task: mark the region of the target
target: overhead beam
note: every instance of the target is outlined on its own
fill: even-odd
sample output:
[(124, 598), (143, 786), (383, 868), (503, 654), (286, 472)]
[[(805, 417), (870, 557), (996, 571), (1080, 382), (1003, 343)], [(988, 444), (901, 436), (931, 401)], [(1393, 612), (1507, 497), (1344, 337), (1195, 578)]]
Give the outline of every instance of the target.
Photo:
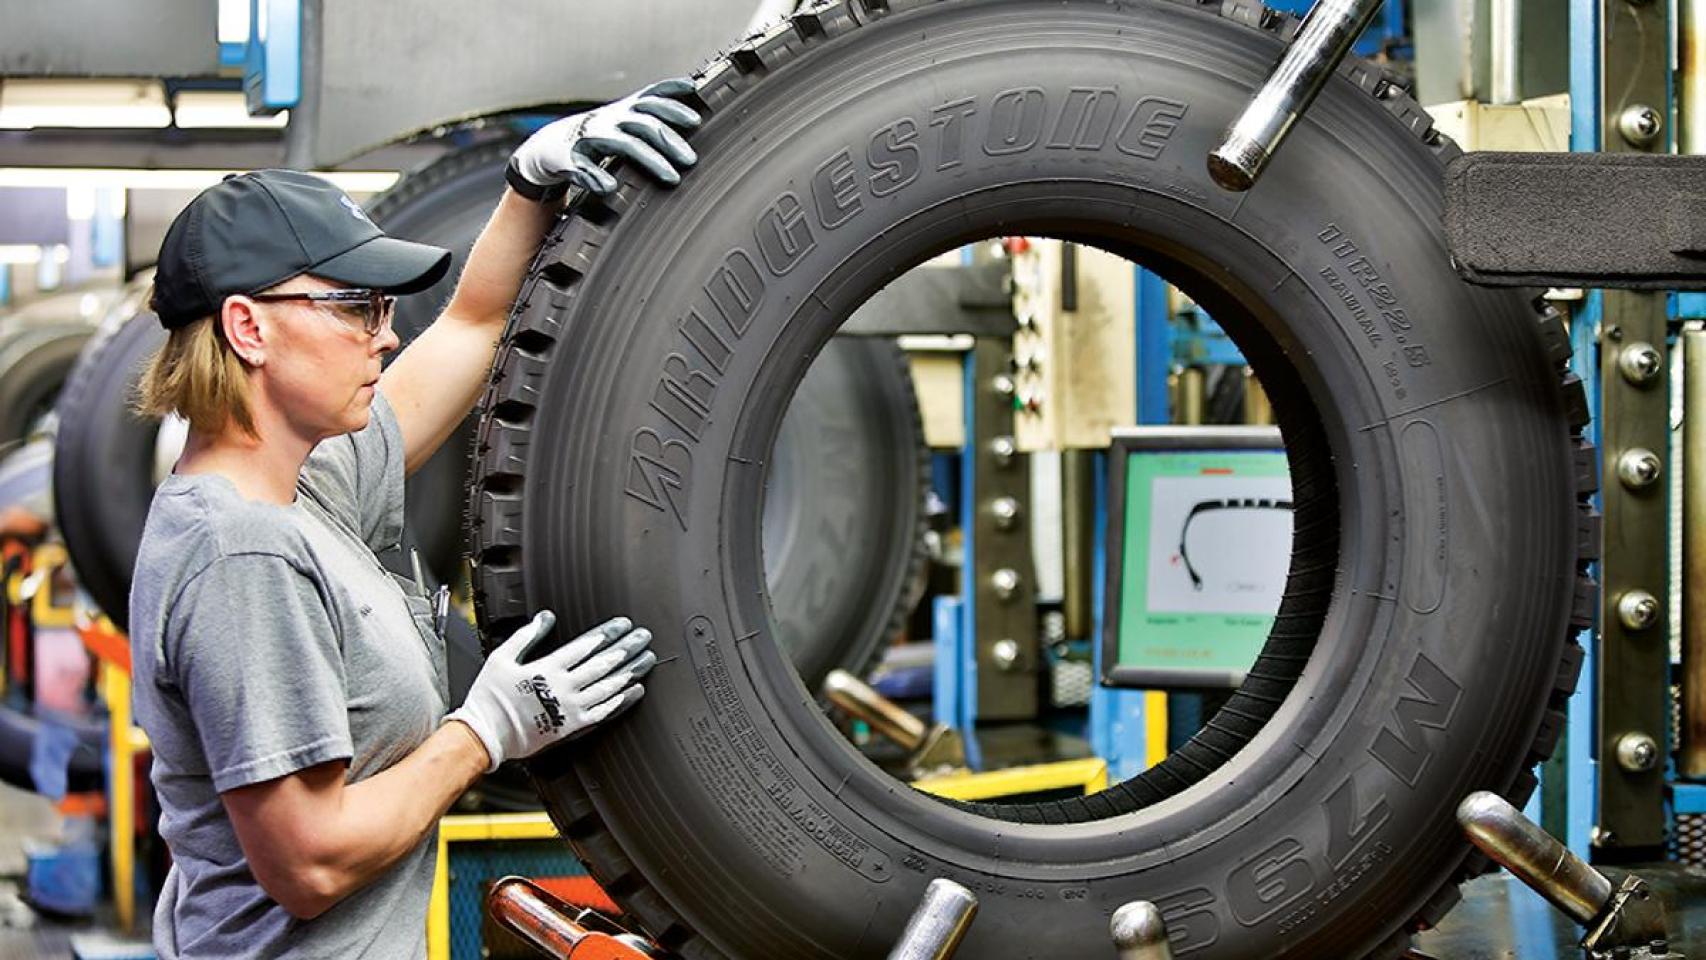
[[(58, 130), (0, 131), (0, 167), (62, 168), (185, 169), (222, 169), (247, 170), (281, 166), (284, 156), (284, 143), (281, 130), (166, 130)], [(396, 144), (369, 151), (340, 165), (348, 169), (379, 170), (407, 170), (433, 159), (446, 149), (444, 142), (429, 140), (411, 144)]]
[(5, 0), (0, 6), (0, 77), (47, 76), (170, 77), (209, 76), (218, 72), (217, 0), (149, 0), (145, 2), (115, 2), (111, 0)]
[(544, 105), (605, 102), (653, 80), (690, 72), (717, 51), (739, 40), (757, 0), (509, 0), (501, 5), (471, 4), (463, 0), (411, 0), (403, 17), (393, 4), (336, 2), (321, 3), (319, 76), (303, 70), (304, 99), (318, 83), (318, 118), (311, 132), (309, 154), (317, 166), (340, 162), (379, 144), (456, 120)]

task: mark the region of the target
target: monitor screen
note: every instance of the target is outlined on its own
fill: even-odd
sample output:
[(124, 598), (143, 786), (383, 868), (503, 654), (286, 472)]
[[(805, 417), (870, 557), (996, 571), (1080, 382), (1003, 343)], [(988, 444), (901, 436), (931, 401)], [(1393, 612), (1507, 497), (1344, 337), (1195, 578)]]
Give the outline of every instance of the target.
[(1237, 686), (1265, 643), (1283, 592), (1291, 554), (1292, 504), (1287, 462), (1277, 431), (1270, 428), (1142, 428), (1116, 433), (1111, 460), (1103, 657), (1103, 681), (1115, 686), (1221, 688)]

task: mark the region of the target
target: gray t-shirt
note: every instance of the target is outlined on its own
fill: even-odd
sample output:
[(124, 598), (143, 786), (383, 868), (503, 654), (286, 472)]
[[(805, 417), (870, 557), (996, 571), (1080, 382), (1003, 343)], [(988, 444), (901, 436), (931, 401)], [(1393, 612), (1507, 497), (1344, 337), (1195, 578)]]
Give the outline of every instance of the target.
[(295, 501), (287, 507), (245, 500), (227, 480), (214, 475), (170, 475), (154, 496), (141, 544), (130, 601), (135, 713), (153, 746), (152, 778), (161, 807), (160, 830), (174, 857), (155, 912), (154, 943), (161, 959), (251, 957), (417, 958), (425, 954), (425, 921), (436, 856), (436, 832), (379, 878), (310, 921), (296, 920), (266, 894), (253, 877), (219, 795), (223, 791), (276, 778), (328, 761), (349, 759), (348, 781), (358, 782), (400, 761), (436, 730), (446, 712), (445, 657), (427, 601), (413, 582), (388, 574), (374, 553), (397, 548), (403, 529), (403, 455), (396, 418), (384, 398), (376, 395), (367, 429), (319, 443), (300, 473)]

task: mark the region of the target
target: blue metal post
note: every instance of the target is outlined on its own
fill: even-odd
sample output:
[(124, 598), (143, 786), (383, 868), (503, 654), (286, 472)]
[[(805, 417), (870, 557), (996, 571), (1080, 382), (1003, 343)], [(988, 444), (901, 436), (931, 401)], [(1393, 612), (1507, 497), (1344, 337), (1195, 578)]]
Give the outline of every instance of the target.
[[(1597, 631), (1590, 629), (1578, 637), (1586, 653), (1580, 681), (1568, 704), (1565, 764), (1566, 775), (1567, 847), (1585, 859), (1590, 855), (1590, 830), (1597, 821), (1597, 768), (1593, 753), (1596, 724), (1595, 701), (1597, 650)], [(1572, 115), (1571, 151), (1590, 152), (1600, 150), (1600, 0), (1570, 0), (1570, 95)], [(1582, 378), (1595, 422), (1588, 427), (1589, 437), (1597, 442), (1600, 405), (1598, 334), (1603, 304), (1599, 292), (1590, 290), (1573, 317), (1571, 332), (1574, 351), (1571, 368)]]
[(102, 188), (96, 190), (96, 202), (92, 226), (92, 263), (98, 267), (108, 267), (121, 263), (123, 258), (123, 219), (117, 213), (117, 207), (122, 188)]
[(1137, 323), (1137, 417), (1140, 424), (1161, 425), (1170, 421), (1167, 380), (1171, 364), (1171, 354), (1169, 345), (1168, 286), (1159, 275), (1138, 266), (1135, 270)]
[(300, 99), (301, 85), (300, 43), (301, 39), (301, 12), (299, 0), (250, 0), (250, 33), (245, 53), (243, 82), (249, 112), (253, 115), (266, 115), (295, 106)]
[(975, 405), (978, 376), (974, 351), (966, 352), (963, 372), (965, 445), (960, 458), (959, 520), (963, 538), (960, 595), (950, 601), (939, 599), (934, 612), (935, 652), (934, 714), (938, 722), (949, 724), (960, 732), (965, 742), (968, 766), (981, 768), (981, 756), (976, 734), (977, 708), (976, 606), (972, 599), (977, 581), (975, 532), (976, 516), (975, 492), (977, 427)]
[[(1135, 378), (1137, 382), (1137, 422), (1144, 424), (1164, 424), (1170, 421), (1167, 381), (1171, 360), (1166, 282), (1157, 274), (1135, 266), (1137, 347)], [(1093, 687), (1090, 703), (1090, 729), (1093, 749), (1109, 764), (1110, 778), (1118, 782), (1144, 770), (1146, 761), (1144, 691), (1108, 688), (1098, 683)], [(1096, 676), (1100, 677), (1105, 609), (1105, 552), (1108, 499), (1106, 455), (1097, 456), (1094, 477), (1096, 495), (1093, 611), (1095, 627), (1093, 642)]]

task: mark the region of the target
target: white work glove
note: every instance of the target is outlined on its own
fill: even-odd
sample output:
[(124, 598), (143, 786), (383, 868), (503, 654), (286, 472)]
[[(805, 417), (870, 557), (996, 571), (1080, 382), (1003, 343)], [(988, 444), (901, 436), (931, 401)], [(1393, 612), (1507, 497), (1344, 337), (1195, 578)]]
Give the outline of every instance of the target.
[(522, 662), (528, 651), (554, 627), (555, 617), (550, 611), (542, 611), (489, 655), (462, 705), (445, 719), (464, 722), (483, 743), (489, 757), (488, 774), (507, 760), (523, 758), (592, 727), (640, 699), (644, 689), (637, 683), (657, 661), (648, 648), (652, 636), (646, 629), (634, 629), (629, 619), (617, 617), (534, 661)]
[(603, 159), (613, 156), (633, 163), (667, 186), (680, 181), (680, 171), (696, 163), (696, 154), (672, 126), (691, 131), (702, 122), (698, 111), (672, 98), (696, 91), (692, 80), (678, 78), (657, 82), (634, 94), (594, 110), (552, 122), (534, 133), (512, 154), (505, 178), (517, 193), (537, 202), (561, 197), (571, 185), (603, 196), (616, 189), (617, 179), (600, 164)]

